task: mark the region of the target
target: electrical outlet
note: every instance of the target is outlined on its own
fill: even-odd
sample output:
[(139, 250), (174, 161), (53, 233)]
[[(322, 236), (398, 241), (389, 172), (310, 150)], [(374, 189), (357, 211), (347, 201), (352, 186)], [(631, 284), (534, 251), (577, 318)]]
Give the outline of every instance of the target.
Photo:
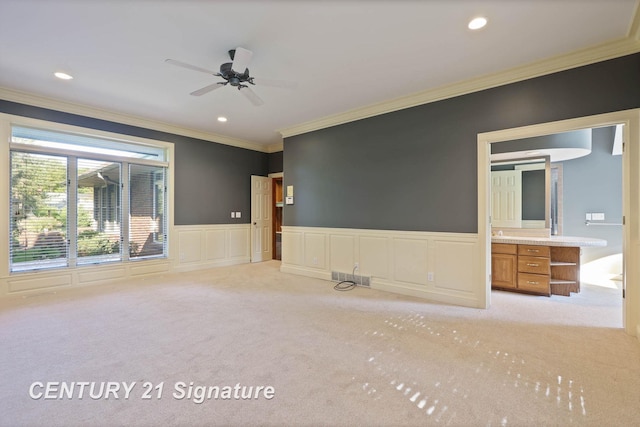
[(234, 213), (236, 214), (236, 218), (241, 218), (241, 212), (237, 211), (239, 212)]
[(427, 276), (428, 281), (432, 282), (433, 280), (434, 282), (434, 273), (432, 272), (428, 272), (428, 278)]
[(236, 213), (235, 212), (231, 212), (231, 218), (236, 218)]
[(354, 264), (354, 270), (357, 271), (359, 270), (359, 263), (357, 262), (355, 263)]

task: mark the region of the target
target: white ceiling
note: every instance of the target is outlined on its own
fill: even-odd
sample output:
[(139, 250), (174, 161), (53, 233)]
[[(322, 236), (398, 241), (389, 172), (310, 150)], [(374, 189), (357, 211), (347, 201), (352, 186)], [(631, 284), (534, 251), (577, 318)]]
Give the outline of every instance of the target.
[[(275, 1), (43, 0), (0, 0), (0, 88), (129, 115), (205, 133), (221, 135), (267, 147), (282, 141), (280, 130), (341, 113), (517, 67), (629, 37), (638, 9), (639, 0), (468, 0)], [(227, 50), (240, 46), (254, 52), (250, 66), (251, 76), (298, 82), (296, 90), (259, 86), (252, 88), (265, 102), (257, 108), (230, 86), (196, 98), (188, 94), (221, 78), (166, 64), (164, 59), (171, 58), (216, 71), (221, 63), (228, 62)], [(479, 14), (490, 21), (485, 28), (474, 33), (466, 28), (468, 21)], [(52, 76), (59, 69), (76, 77), (70, 81), (61, 81)], [(223, 124), (216, 121), (219, 114), (230, 120)]]

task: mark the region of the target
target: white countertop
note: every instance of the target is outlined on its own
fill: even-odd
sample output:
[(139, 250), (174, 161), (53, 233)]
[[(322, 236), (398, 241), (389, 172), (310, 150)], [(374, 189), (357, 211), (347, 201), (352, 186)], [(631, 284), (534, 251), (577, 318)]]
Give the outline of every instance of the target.
[(492, 236), (491, 239), (492, 243), (520, 244), (553, 246), (584, 247), (598, 247), (607, 246), (607, 240), (584, 237), (567, 236), (533, 237), (507, 236), (502, 236)]

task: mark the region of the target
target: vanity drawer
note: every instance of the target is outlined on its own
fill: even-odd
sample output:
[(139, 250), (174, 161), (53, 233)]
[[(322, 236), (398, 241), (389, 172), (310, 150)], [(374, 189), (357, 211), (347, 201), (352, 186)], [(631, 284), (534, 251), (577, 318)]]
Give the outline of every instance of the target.
[(548, 258), (529, 256), (518, 256), (518, 270), (519, 272), (549, 275), (550, 273), (550, 259)]
[(516, 255), (517, 253), (517, 246), (519, 245), (514, 244), (496, 243), (492, 243), (491, 248), (491, 252), (494, 253), (507, 254), (511, 254)]
[(543, 294), (548, 295), (550, 292), (550, 287), (549, 276), (545, 275), (522, 273), (518, 273), (518, 289), (525, 291), (534, 292)]
[(518, 255), (524, 255), (540, 257), (550, 257), (550, 246), (528, 245), (518, 245)]

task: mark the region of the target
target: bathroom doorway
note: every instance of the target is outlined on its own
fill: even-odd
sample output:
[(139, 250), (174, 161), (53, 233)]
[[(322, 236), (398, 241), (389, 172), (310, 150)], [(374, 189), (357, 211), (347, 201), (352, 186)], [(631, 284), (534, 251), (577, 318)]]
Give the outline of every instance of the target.
[[(601, 221), (600, 215), (592, 216), (591, 224), (587, 225), (587, 214), (600, 214), (604, 212), (589, 212), (604, 209), (590, 208), (581, 213), (581, 228), (590, 227), (590, 233), (597, 228), (603, 230), (608, 227), (620, 227), (618, 244), (621, 249), (621, 270), (619, 284), (622, 301), (621, 324), (629, 334), (635, 335), (639, 333), (638, 321), (639, 317), (638, 290), (638, 267), (626, 265), (624, 260), (637, 251), (638, 236), (632, 235), (630, 222), (638, 222), (638, 208), (630, 203), (638, 198), (638, 183), (629, 178), (638, 174), (638, 123), (638, 110), (621, 112), (526, 127), (486, 133), (478, 135), (479, 221), (479, 236), (487, 305), (491, 303), (491, 236), (490, 217), (491, 213), (490, 164), (491, 144), (508, 141), (514, 141), (584, 129), (603, 129), (618, 125), (625, 125), (622, 129), (623, 141), (627, 141), (625, 153), (621, 155), (622, 171), (621, 195), (622, 203), (618, 218), (614, 212)], [(571, 197), (567, 192), (567, 162), (560, 173), (561, 184), (558, 189), (565, 203), (560, 204), (561, 213), (565, 220), (562, 225), (564, 235), (576, 234), (575, 213), (567, 210), (584, 209), (584, 206), (571, 207)], [(600, 258), (597, 253), (581, 256), (585, 265)], [(628, 220), (625, 226), (617, 226), (612, 224), (622, 223), (624, 217)], [(570, 226), (567, 219), (570, 213), (574, 225)], [(597, 169), (592, 169), (588, 174), (597, 175)], [(594, 266), (596, 271), (602, 266)], [(608, 225), (594, 225), (595, 223), (604, 224)]]

